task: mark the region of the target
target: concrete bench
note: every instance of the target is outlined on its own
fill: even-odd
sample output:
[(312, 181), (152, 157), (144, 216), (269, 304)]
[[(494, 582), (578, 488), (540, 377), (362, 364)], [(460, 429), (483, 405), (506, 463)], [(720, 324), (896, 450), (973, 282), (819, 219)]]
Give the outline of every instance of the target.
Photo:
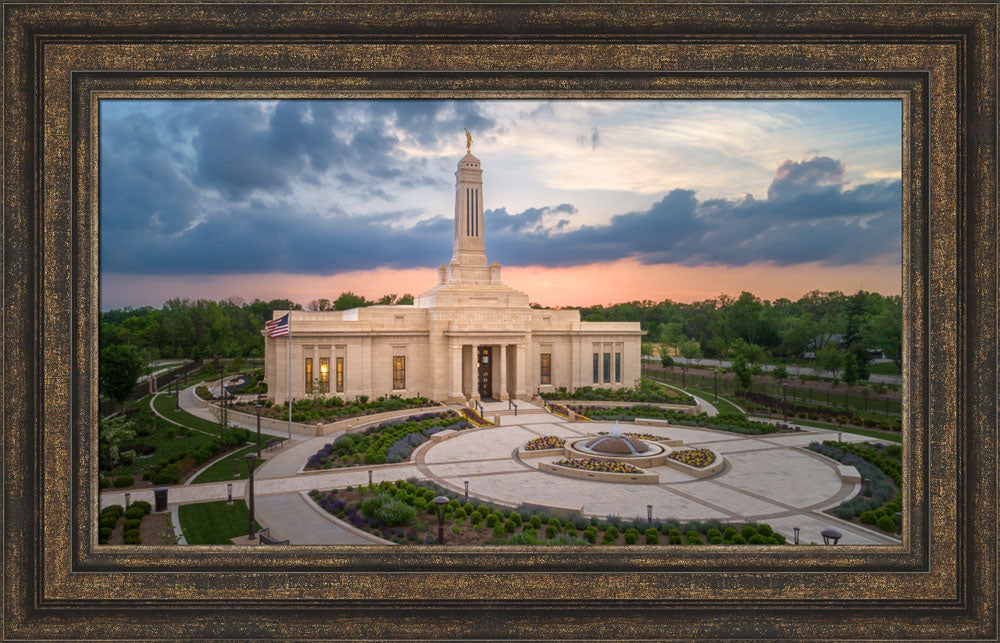
[(262, 528), (257, 533), (261, 545), (288, 545), (291, 540), (278, 540), (270, 537), (269, 532), (269, 528)]

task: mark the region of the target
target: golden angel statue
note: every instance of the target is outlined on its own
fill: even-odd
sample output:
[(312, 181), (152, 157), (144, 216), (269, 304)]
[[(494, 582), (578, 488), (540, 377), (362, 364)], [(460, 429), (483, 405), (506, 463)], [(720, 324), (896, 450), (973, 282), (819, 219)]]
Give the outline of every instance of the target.
[(464, 129), (465, 133), (467, 142), (467, 152), (471, 153), (471, 146), (473, 139), (471, 134), (467, 128)]

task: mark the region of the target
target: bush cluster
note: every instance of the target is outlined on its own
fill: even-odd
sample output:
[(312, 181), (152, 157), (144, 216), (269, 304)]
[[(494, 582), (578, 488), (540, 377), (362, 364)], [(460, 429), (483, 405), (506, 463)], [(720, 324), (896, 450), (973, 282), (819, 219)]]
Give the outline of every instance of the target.
[(649, 418), (666, 419), (673, 425), (701, 427), (748, 435), (760, 435), (783, 431), (798, 431), (787, 426), (753, 421), (740, 414), (724, 413), (711, 417), (703, 413), (696, 415), (669, 410), (665, 410), (655, 406), (637, 405), (630, 407), (607, 408), (593, 407), (583, 407), (573, 409), (595, 419), (633, 421), (637, 418)]
[(587, 386), (578, 388), (570, 393), (565, 387), (561, 387), (555, 391), (541, 393), (542, 397), (547, 400), (557, 399), (591, 401), (624, 401), (644, 403), (662, 403), (695, 405), (695, 401), (691, 396), (672, 389), (661, 386), (651, 379), (642, 377), (635, 388), (623, 388), (613, 389)]
[[(861, 413), (840, 408), (832, 408), (824, 406), (800, 403), (788, 403), (787, 410), (789, 417), (834, 423), (848, 424), (870, 428), (876, 428), (887, 431), (901, 431), (901, 421), (879, 414)], [(782, 398), (758, 392), (742, 391), (736, 394), (741, 400), (741, 404), (750, 408), (760, 408), (769, 409), (772, 414), (784, 413), (785, 408)]]
[[(297, 422), (332, 422), (349, 418), (405, 409), (426, 407), (435, 404), (424, 397), (402, 398), (398, 396), (386, 396), (370, 401), (368, 396), (361, 396), (350, 402), (334, 395), (294, 400), (292, 408), (292, 421)], [(288, 409), (286, 404), (272, 406), (262, 411), (263, 415), (280, 419), (287, 418)], [(254, 414), (252, 406), (247, 404), (246, 408), (236, 407), (242, 411)]]
[[(887, 515), (893, 519), (893, 526), (885, 531), (895, 531), (895, 513), (900, 510), (899, 496), (895, 489), (901, 485), (900, 462), (901, 448), (897, 445), (882, 446), (870, 443), (853, 444), (825, 441), (821, 443), (812, 442), (809, 446), (811, 450), (831, 458), (846, 465), (855, 467), (863, 479), (869, 479), (870, 491), (868, 496), (859, 495), (840, 504), (834, 511), (839, 518), (846, 519), (857, 517), (863, 522), (878, 526), (878, 520)], [(886, 511), (878, 513), (883, 505)]]

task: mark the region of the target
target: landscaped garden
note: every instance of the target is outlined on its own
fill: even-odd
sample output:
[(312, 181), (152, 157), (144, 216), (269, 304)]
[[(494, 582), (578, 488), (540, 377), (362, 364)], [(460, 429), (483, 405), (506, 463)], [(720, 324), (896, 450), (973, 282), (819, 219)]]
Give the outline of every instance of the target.
[[(186, 542), (190, 545), (215, 544), (233, 544), (232, 539), (238, 536), (248, 536), (249, 520), (249, 512), (244, 500), (234, 500), (232, 504), (221, 501), (179, 505), (178, 516)], [(254, 522), (255, 531), (260, 529), (260, 525)], [(252, 543), (257, 541), (247, 541)]]
[(444, 411), (388, 420), (359, 433), (348, 433), (327, 444), (309, 458), (305, 466), (306, 470), (326, 469), (400, 462), (407, 459), (415, 448), (429, 439), (431, 435), (444, 430), (463, 430), (474, 426), (453, 411)]
[(789, 402), (786, 407), (781, 398), (754, 392), (741, 392), (736, 394), (739, 402), (749, 411), (766, 411), (772, 415), (786, 415), (790, 419), (800, 418), (834, 424), (855, 426), (886, 431), (901, 431), (901, 422), (898, 415), (894, 416), (877, 413), (866, 413), (858, 411), (849, 412), (845, 409), (828, 407), (817, 404), (795, 403)]
[(151, 504), (144, 501), (137, 501), (130, 504), (127, 510), (120, 505), (111, 505), (101, 510), (99, 522), (99, 544), (176, 544), (168, 514), (151, 514)]
[(721, 413), (714, 417), (703, 413), (696, 415), (670, 410), (648, 405), (637, 405), (629, 407), (574, 407), (575, 411), (582, 412), (595, 420), (610, 420), (633, 421), (637, 418), (664, 419), (672, 425), (699, 427), (750, 435), (758, 435), (779, 432), (795, 432), (799, 429), (785, 425), (773, 424), (748, 420), (742, 415)]
[(809, 445), (809, 449), (846, 465), (855, 467), (863, 479), (868, 479), (868, 491), (844, 502), (827, 512), (840, 518), (875, 526), (886, 532), (895, 532), (898, 526), (896, 513), (901, 511), (901, 502), (899, 491), (901, 484), (901, 448), (897, 445), (883, 445), (872, 443), (853, 444), (831, 441), (825, 441), (821, 443), (814, 442)]
[(148, 400), (129, 416), (119, 416), (102, 420), (99, 445), (100, 487), (128, 488), (178, 483), (204, 463), (221, 453), (243, 445), (250, 439), (250, 432), (240, 428), (229, 428), (222, 437), (172, 424), (155, 415), (149, 408)]
[[(402, 398), (398, 396), (386, 396), (372, 400), (366, 395), (361, 395), (355, 400), (349, 402), (337, 396), (324, 396), (310, 397), (294, 400), (292, 406), (292, 421), (299, 423), (327, 423), (362, 416), (394, 411), (432, 406), (437, 404), (423, 397)], [(288, 409), (286, 404), (275, 405), (268, 401), (264, 401), (261, 416), (283, 420), (288, 418)], [(254, 403), (233, 405), (234, 410), (255, 415)]]
[(678, 391), (660, 386), (648, 378), (641, 378), (635, 388), (621, 388), (615, 389), (585, 386), (578, 388), (571, 392), (562, 387), (553, 392), (544, 392), (540, 395), (547, 400), (602, 401), (620, 401), (652, 404), (657, 403), (695, 405), (695, 400), (690, 396)]
[(449, 498), (444, 510), (446, 543), (453, 545), (642, 545), (675, 544), (693, 545), (716, 544), (785, 544), (785, 538), (766, 524), (725, 524), (715, 520), (680, 523), (675, 520), (626, 520), (612, 516), (603, 519), (583, 516), (560, 517), (522, 507), (515, 509), (501, 507), (472, 498), (467, 501), (457, 494), (431, 482), (413, 479), (340, 490), (311, 491), (309, 495), (322, 509), (361, 530), (398, 544), (432, 544), (437, 538), (438, 517), (433, 499), (438, 496)]

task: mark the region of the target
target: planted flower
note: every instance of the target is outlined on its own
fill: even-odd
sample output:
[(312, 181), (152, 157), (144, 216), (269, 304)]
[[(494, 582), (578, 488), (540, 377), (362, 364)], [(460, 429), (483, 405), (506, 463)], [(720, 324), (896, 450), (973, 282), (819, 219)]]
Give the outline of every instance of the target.
[(569, 459), (565, 458), (552, 463), (555, 465), (575, 469), (606, 473), (629, 474), (640, 474), (645, 472), (633, 465), (613, 460), (583, 459)]
[(561, 448), (565, 446), (565, 439), (557, 436), (549, 435), (532, 439), (525, 445), (524, 449), (528, 451), (542, 450), (547, 449)]
[(705, 449), (687, 449), (685, 450), (675, 451), (669, 454), (668, 457), (692, 467), (699, 468), (703, 468), (708, 466), (715, 462), (716, 456), (711, 450)]

